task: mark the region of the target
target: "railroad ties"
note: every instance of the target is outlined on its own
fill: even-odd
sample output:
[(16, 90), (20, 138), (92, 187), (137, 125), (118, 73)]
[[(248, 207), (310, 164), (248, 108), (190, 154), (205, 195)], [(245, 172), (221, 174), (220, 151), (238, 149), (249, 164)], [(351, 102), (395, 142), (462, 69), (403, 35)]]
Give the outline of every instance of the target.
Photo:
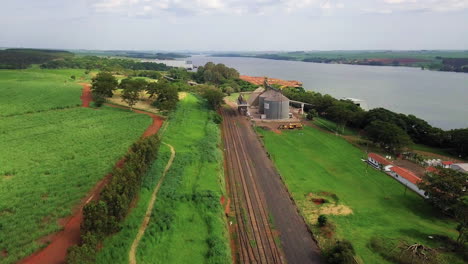
[(270, 264), (281, 263), (285, 263), (280, 247), (276, 243), (271, 224), (269, 221), (269, 215), (265, 201), (258, 189), (257, 182), (255, 178), (255, 167), (246, 150), (242, 142), (241, 134), (238, 127), (240, 118), (233, 109), (223, 109), (223, 134), (225, 145), (225, 153), (227, 164), (228, 179), (227, 183), (231, 198), (236, 220), (235, 227), (237, 235), (236, 240), (236, 244), (237, 254), (236, 258), (238, 263), (266, 263)]

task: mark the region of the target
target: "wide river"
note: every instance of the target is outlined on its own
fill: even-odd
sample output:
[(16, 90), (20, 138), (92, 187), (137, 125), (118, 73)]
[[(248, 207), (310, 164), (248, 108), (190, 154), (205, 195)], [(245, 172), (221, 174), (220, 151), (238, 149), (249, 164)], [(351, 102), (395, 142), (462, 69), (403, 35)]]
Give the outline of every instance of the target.
[(383, 107), (393, 111), (408, 114), (412, 114), (427, 121), (432, 125), (445, 129), (460, 128), (468, 128), (468, 74), (464, 73), (441, 72), (424, 70), (417, 68), (349, 65), (339, 64), (326, 64), (290, 61), (285, 61), (251, 58), (209, 57), (205, 56), (193, 56), (184, 60), (191, 60), (194, 65), (200, 66), (209, 61), (216, 63), (222, 63), (230, 67), (236, 68), (242, 75), (259, 76), (264, 76), (289, 80), (297, 80), (303, 82), (304, 89), (332, 95), (337, 98), (350, 97), (366, 100), (368, 108)]

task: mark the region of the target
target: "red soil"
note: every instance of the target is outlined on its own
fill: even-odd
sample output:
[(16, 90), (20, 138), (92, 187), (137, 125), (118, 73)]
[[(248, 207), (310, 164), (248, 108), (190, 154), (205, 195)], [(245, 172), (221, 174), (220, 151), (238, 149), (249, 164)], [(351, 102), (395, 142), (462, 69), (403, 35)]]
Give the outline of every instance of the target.
[[(268, 82), (271, 84), (276, 84), (281, 86), (296, 87), (301, 87), (302, 83), (298, 81), (292, 80), (284, 80), (273, 78), (268, 78)], [(265, 77), (255, 77), (243, 75), (242, 74), (239, 78), (255, 85), (263, 85), (264, 83)]]
[(89, 107), (91, 100), (92, 102), (91, 85), (87, 83), (81, 83), (82, 87), (83, 85), (82, 96), (80, 97), (82, 101), (82, 106), (85, 107)]
[[(83, 215), (82, 210), (85, 205), (92, 201), (98, 200), (100, 192), (113, 176), (109, 174), (104, 177), (104, 179), (98, 182), (90, 192), (80, 203), (77, 208), (73, 210), (73, 214), (69, 217), (59, 221), (63, 226), (63, 230), (52, 236), (49, 235), (47, 241), (51, 243), (43, 249), (20, 261), (21, 264), (60, 264), (65, 263), (68, 249), (72, 246), (80, 243), (80, 226), (83, 220)], [(143, 137), (147, 137), (156, 134), (162, 125), (163, 121), (162, 118), (154, 114), (138, 110), (134, 110), (134, 112), (149, 115), (153, 120), (152, 124), (146, 129), (142, 136)], [(81, 97), (82, 101), (83, 107), (89, 107), (91, 99), (90, 85), (83, 83), (83, 93)], [(122, 159), (116, 163), (116, 167), (122, 167), (125, 161)], [(127, 109), (129, 108), (107, 104), (108, 106)]]
[(312, 199), (312, 200), (315, 204), (320, 205), (324, 203), (325, 203), (325, 199), (319, 198), (315, 198), (317, 199)]

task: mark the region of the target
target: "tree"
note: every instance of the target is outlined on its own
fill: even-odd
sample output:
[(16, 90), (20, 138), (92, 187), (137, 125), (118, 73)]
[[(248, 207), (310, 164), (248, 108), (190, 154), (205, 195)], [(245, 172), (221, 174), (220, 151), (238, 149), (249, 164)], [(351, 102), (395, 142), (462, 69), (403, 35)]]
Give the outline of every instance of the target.
[(328, 253), (326, 257), (326, 262), (330, 264), (353, 264), (355, 263), (354, 254), (355, 256), (355, 251), (352, 245), (349, 241), (345, 240), (341, 240), (343, 241), (337, 241), (336, 243), (331, 249)]
[(310, 109), (307, 113), (306, 117), (308, 121), (309, 120), (313, 120), (316, 117), (318, 116), (317, 111), (314, 109)]
[(228, 86), (224, 88), (224, 92), (229, 96), (233, 93), (234, 93), (234, 89), (232, 87)]
[(103, 96), (104, 97), (112, 97), (113, 93), (113, 92), (117, 87), (118, 83), (115, 77), (109, 72), (101, 72), (96, 75), (96, 76), (92, 81), (92, 87), (91, 89), (93, 94), (99, 94)]
[(129, 106), (132, 111), (133, 107), (139, 99), (140, 97), (140, 92), (144, 90), (147, 84), (145, 80), (139, 79), (134, 79), (128, 78), (123, 80), (122, 81), (120, 85), (120, 86), (122, 90), (122, 95), (121, 93), (122, 100), (126, 102)]
[(350, 110), (350, 105), (355, 105), (350, 103), (342, 102), (335, 102), (333, 106), (329, 107), (326, 111), (327, 113), (327, 117), (339, 123), (342, 127), (342, 133), (344, 133), (344, 129), (346, 125), (350, 120), (352, 118), (353, 112), (354, 111)]
[(176, 106), (178, 101), (179, 101), (177, 88), (168, 83), (160, 89), (157, 98), (154, 102), (153, 105), (157, 107), (159, 109), (164, 111), (168, 111), (173, 110)]
[(224, 97), (224, 93), (216, 87), (208, 86), (206, 88), (202, 90), (201, 91), (202, 97), (206, 99), (210, 106), (214, 108), (212, 109), (217, 109), (223, 102)]
[(452, 215), (454, 214), (456, 208), (462, 200), (468, 187), (468, 175), (461, 172), (450, 169), (438, 168), (438, 171), (434, 173), (428, 173), (418, 185), (420, 189), (423, 189), (428, 197), (428, 201), (437, 208)]
[(170, 85), (170, 84), (165, 78), (161, 78), (156, 82), (150, 82), (146, 87), (146, 91), (149, 95), (151, 99), (152, 98), (159, 94), (162, 89), (166, 86)]
[(366, 125), (365, 131), (368, 138), (375, 143), (377, 143), (395, 153), (400, 152), (404, 147), (408, 146), (411, 142), (411, 140), (404, 130), (394, 124), (381, 121), (374, 121), (367, 126)]
[(466, 195), (461, 198), (455, 207), (455, 219), (457, 220), (458, 224), (457, 228), (456, 228), (459, 234), (457, 238), (457, 242), (459, 246), (463, 249), (468, 241), (468, 195), (467, 197)]

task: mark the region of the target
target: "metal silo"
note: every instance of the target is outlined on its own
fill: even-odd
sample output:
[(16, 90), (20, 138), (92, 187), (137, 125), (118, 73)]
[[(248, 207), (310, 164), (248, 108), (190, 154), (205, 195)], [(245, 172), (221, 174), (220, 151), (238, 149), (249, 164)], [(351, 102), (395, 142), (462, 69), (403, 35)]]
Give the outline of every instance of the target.
[(271, 89), (268, 89), (259, 96), (259, 113), (261, 114), (265, 114), (264, 108), (264, 104), (265, 98), (267, 98), (274, 95), (276, 91)]
[(267, 119), (288, 119), (289, 117), (289, 99), (283, 95), (279, 91), (275, 91), (271, 95), (265, 98), (264, 99), (264, 112), (266, 116)]

